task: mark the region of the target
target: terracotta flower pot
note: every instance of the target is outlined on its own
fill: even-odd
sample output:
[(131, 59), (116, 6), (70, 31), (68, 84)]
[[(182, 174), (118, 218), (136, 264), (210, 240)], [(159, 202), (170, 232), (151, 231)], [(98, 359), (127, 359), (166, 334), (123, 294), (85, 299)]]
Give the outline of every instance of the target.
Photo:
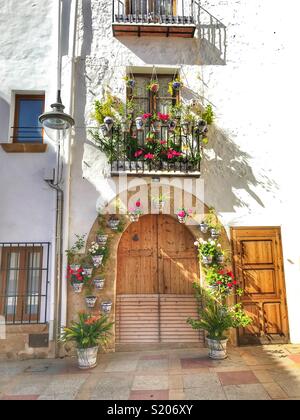
[(88, 369), (95, 368), (97, 365), (98, 345), (97, 347), (94, 347), (86, 349), (77, 349), (78, 363), (80, 369)]

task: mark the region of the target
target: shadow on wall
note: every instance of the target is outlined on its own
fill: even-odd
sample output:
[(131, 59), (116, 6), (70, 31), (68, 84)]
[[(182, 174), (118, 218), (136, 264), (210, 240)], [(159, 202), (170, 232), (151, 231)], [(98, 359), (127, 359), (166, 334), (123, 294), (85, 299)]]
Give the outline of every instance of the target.
[(0, 141), (4, 142), (8, 142), (9, 138), (9, 129), (10, 109), (10, 105), (3, 97), (0, 91)]
[(138, 38), (132, 36), (128, 37), (122, 37), (117, 40), (122, 44), (146, 64), (153, 65), (154, 61), (156, 65), (225, 65), (226, 63), (222, 58), (222, 54), (218, 48), (205, 39), (194, 38), (196, 39), (164, 38), (152, 38), (148, 37)]
[[(220, 212), (233, 212), (238, 208), (245, 207), (251, 212), (251, 199), (264, 209), (265, 205), (258, 195), (254, 191), (255, 187), (260, 187), (269, 192), (273, 192), (279, 189), (276, 182), (261, 174), (260, 175), (261, 180), (257, 179), (251, 167), (251, 156), (247, 153), (241, 150), (239, 146), (222, 131), (215, 126), (211, 126), (209, 136), (209, 143), (206, 147), (201, 169), (205, 184), (205, 196), (208, 204), (212, 203)], [(236, 191), (242, 191), (243, 197), (245, 192), (250, 198), (245, 201), (236, 194)]]

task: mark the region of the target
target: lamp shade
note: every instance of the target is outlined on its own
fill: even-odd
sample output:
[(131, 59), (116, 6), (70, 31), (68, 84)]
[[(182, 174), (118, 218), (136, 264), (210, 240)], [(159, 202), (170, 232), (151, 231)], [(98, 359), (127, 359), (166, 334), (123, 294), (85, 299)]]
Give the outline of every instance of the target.
[(55, 141), (59, 141), (63, 139), (67, 134), (70, 129), (75, 123), (74, 119), (69, 115), (64, 112), (64, 107), (60, 101), (51, 105), (52, 111), (44, 113), (39, 117), (39, 121), (42, 125), (47, 135), (51, 140)]

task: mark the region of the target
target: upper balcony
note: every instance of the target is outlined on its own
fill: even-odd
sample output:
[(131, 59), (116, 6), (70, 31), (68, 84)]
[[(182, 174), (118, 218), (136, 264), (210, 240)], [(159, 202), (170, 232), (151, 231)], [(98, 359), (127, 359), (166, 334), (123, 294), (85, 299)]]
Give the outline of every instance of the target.
[(193, 38), (195, 33), (196, 27), (194, 16), (194, 1), (186, 0), (113, 0), (113, 33), (115, 37), (128, 36), (159, 36), (170, 37)]

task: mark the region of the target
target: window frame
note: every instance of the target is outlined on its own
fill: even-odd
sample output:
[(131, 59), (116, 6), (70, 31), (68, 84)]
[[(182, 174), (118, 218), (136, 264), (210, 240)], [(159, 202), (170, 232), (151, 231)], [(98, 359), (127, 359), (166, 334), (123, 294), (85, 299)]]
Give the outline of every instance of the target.
[[(158, 98), (164, 99), (167, 97), (160, 97), (159, 95), (149, 91), (148, 95), (149, 105), (149, 112), (152, 114), (157, 112), (157, 102)], [(126, 100), (132, 100), (134, 103), (134, 100), (140, 98), (133, 94), (133, 92), (131, 88), (127, 88), (126, 91)], [(177, 91), (174, 96), (166, 99), (169, 99), (171, 103), (172, 101), (172, 105), (180, 104), (180, 91)], [(134, 79), (135, 78), (140, 77), (149, 78), (149, 83), (151, 80), (151, 74), (149, 73), (134, 73), (134, 71), (132, 75)], [(170, 77), (170, 83), (174, 78), (174, 73), (169, 72), (171, 73), (165, 73), (157, 74), (158, 81), (159, 83), (160, 78), (163, 77)], [(144, 97), (139, 97), (142, 98)]]
[[(28, 323), (29, 325), (32, 323), (36, 324), (40, 315), (40, 311), (42, 299), (41, 290), (42, 292), (43, 272), (43, 246), (19, 247), (14, 246), (12, 247), (7, 247), (2, 249), (1, 262), (1, 268), (0, 301), (0, 315), (3, 315), (8, 323), (11, 324)], [(39, 252), (40, 256), (40, 262), (39, 266), (36, 270), (39, 272), (38, 299), (38, 309), (36, 314), (31, 314), (31, 308), (28, 314), (26, 311), (26, 299), (31, 296), (28, 292), (28, 275), (30, 267), (29, 266), (29, 257), (31, 252)], [(17, 271), (19, 276), (18, 279), (18, 284), (16, 292), (14, 296), (17, 300), (15, 305), (14, 314), (11, 315), (6, 313), (6, 309), (7, 305), (6, 302), (9, 297), (7, 292), (8, 280), (7, 282), (9, 270), (8, 265), (8, 259), (11, 253), (19, 253), (19, 265)]]
[(20, 102), (23, 100), (42, 100), (43, 102), (42, 114), (45, 110), (45, 94), (36, 94), (32, 93), (28, 94), (24, 93), (16, 93), (14, 99), (14, 115), (13, 122), (14, 120), (13, 132), (12, 143), (21, 144), (30, 144), (39, 145), (44, 144), (44, 130), (41, 126), (41, 130), (42, 136), (41, 135), (42, 142), (33, 140), (25, 142), (23, 141), (19, 141), (18, 138), (19, 123), (20, 109)]

